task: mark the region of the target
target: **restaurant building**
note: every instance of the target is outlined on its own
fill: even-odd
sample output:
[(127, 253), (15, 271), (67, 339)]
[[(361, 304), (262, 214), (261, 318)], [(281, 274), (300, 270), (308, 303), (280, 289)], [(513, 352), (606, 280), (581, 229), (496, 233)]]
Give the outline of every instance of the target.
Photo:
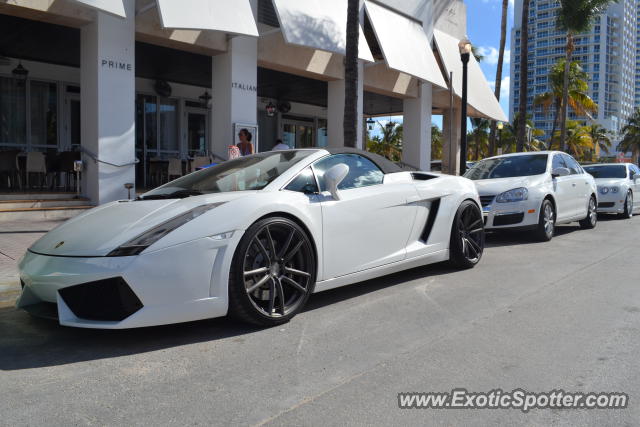
[[(0, 0), (0, 156), (12, 152), (21, 178), (19, 186), (42, 187), (44, 176), (47, 188), (61, 187), (74, 174), (52, 158), (82, 158), (82, 194), (99, 204), (129, 196), (125, 184), (132, 183), (139, 191), (190, 171), (199, 164), (224, 161), (240, 129), (249, 129), (256, 152), (270, 150), (280, 138), (292, 148), (343, 146), (344, 64), (347, 0)], [(466, 32), (466, 13), (462, 0), (362, 0), (361, 5), (358, 96), (359, 127), (358, 146), (364, 145), (367, 118), (403, 114), (404, 133), (403, 166), (426, 170), (430, 169), (432, 114), (443, 114), (445, 171), (457, 169), (462, 69), (457, 45)], [(474, 58), (469, 64), (469, 116), (507, 120)], [(15, 190), (16, 178), (3, 176), (0, 187)], [(57, 172), (63, 179), (51, 180)]]

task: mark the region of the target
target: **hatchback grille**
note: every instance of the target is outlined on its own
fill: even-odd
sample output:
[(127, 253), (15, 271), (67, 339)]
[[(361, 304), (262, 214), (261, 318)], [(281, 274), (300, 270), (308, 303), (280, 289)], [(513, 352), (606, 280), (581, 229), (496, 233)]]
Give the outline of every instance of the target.
[(487, 196), (480, 196), (480, 200), (482, 205), (482, 207), (490, 206), (493, 201), (495, 197), (495, 195), (489, 195)]

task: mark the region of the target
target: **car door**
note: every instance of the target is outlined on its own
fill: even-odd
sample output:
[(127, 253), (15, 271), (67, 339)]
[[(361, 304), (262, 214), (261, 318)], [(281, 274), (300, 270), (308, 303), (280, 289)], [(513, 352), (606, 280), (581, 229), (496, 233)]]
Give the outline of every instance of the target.
[(566, 164), (571, 172), (570, 178), (571, 177), (573, 193), (573, 209), (574, 215), (583, 218), (587, 215), (589, 199), (591, 195), (591, 189), (589, 185), (589, 181), (586, 174), (575, 159), (571, 156), (567, 154), (562, 154)]
[[(417, 207), (414, 202), (417, 198), (417, 192), (412, 182), (396, 183), (384, 183), (384, 173), (371, 161), (359, 154), (335, 154), (317, 161), (313, 166), (321, 191), (323, 227), (323, 244), (324, 274), (325, 280), (403, 260), (406, 255), (406, 244), (415, 219)], [(327, 190), (323, 177), (324, 173), (333, 166), (342, 163), (349, 167), (348, 174), (338, 187), (340, 200), (334, 200)]]
[[(556, 213), (557, 221), (561, 222), (562, 221), (572, 217), (575, 210), (574, 189), (573, 185), (574, 181), (571, 175), (554, 177), (553, 180), (553, 188), (556, 205)], [(560, 154), (554, 154), (552, 161), (552, 171), (555, 169), (560, 167), (569, 169), (562, 155)]]
[(630, 186), (632, 188), (633, 194), (634, 205), (634, 209), (640, 208), (640, 179), (633, 179), (634, 175), (640, 177), (640, 168), (633, 164), (629, 165), (629, 176), (631, 177)]

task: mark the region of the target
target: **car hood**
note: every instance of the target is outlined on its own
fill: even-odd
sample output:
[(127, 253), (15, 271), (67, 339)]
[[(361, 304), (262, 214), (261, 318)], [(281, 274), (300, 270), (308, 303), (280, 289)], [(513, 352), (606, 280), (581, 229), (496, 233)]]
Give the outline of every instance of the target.
[(203, 204), (225, 202), (247, 196), (249, 192), (235, 192), (204, 195), (182, 199), (119, 201), (101, 205), (71, 219), (47, 233), (28, 249), (32, 252), (48, 255), (59, 256), (68, 256), (91, 257), (105, 256), (110, 252), (124, 243), (157, 225)]
[(626, 179), (622, 178), (597, 178), (599, 179), (595, 179), (596, 185), (599, 186), (620, 186), (625, 184)]
[(544, 181), (546, 175), (535, 175), (533, 176), (489, 179), (483, 180), (475, 180), (474, 182), (480, 196), (491, 195), (497, 195), (503, 192), (516, 188), (523, 187), (528, 188), (539, 185)]

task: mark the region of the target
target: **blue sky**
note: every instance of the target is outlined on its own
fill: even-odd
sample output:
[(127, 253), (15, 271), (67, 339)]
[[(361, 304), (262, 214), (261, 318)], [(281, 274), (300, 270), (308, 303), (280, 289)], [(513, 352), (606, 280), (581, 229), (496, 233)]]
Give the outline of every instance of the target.
[[(500, 31), (502, 0), (464, 0), (467, 7), (467, 26), (468, 36), (472, 43), (477, 46), (484, 59), (480, 64), (487, 80), (493, 89), (495, 83), (500, 37)], [(505, 62), (503, 66), (503, 72), (500, 103), (508, 116), (509, 99), (510, 51), (510, 33), (513, 26), (513, 0), (509, 0), (509, 8), (505, 54)], [(441, 128), (442, 124), (441, 116), (434, 116), (433, 122)], [(382, 117), (375, 119), (383, 124), (387, 122), (388, 118)], [(402, 122), (402, 116), (392, 117), (393, 121)], [(378, 125), (372, 134), (379, 134)]]

